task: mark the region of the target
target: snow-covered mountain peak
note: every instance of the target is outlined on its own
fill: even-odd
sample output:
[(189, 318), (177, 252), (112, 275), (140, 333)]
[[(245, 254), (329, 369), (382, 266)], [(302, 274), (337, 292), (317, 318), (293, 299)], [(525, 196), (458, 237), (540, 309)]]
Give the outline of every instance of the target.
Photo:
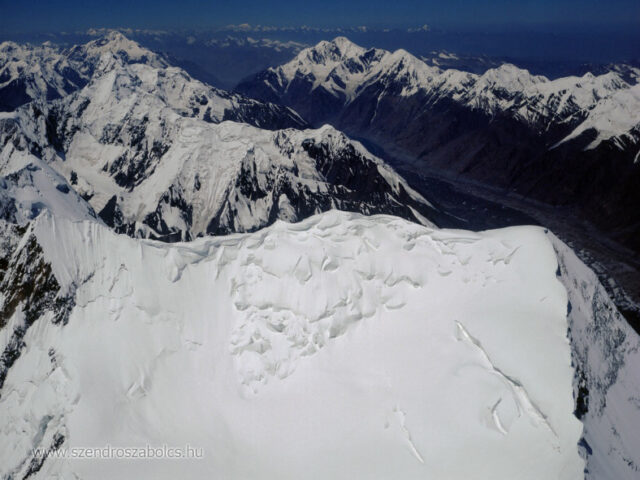
[(416, 69), (421, 68), (427, 70), (436, 72), (440, 70), (437, 68), (428, 66), (421, 60), (404, 49), (399, 49), (386, 55), (381, 59), (379, 68), (383, 70), (390, 67)]
[(102, 37), (98, 42), (103, 44), (114, 43), (125, 45), (129, 45), (132, 43), (136, 43), (129, 40), (121, 31), (113, 29), (107, 32)]
[(423, 87), (427, 87), (434, 78), (443, 72), (437, 67), (430, 66), (409, 52), (403, 49), (398, 49), (391, 53), (388, 53), (381, 58), (379, 64), (374, 71), (374, 75), (402, 79), (410, 77), (417, 83), (421, 83)]
[(342, 35), (330, 41), (321, 41), (316, 45), (302, 50), (298, 56), (306, 59), (314, 63), (325, 64), (332, 62), (338, 62), (346, 59), (361, 56), (366, 50), (362, 47), (358, 46)]
[(13, 42), (3, 42), (0, 46), (0, 111), (9, 111), (36, 98), (51, 100), (62, 97), (86, 84), (87, 76), (77, 70), (73, 64), (56, 46), (42, 45), (37, 46), (17, 44)]
[(345, 53), (349, 50), (348, 45), (343, 44), (341, 49), (341, 42), (336, 43), (327, 41), (322, 41), (316, 45), (302, 50), (295, 58), (278, 70), (279, 74), (283, 75), (286, 81), (290, 81), (297, 75), (307, 76), (317, 83), (325, 80), (338, 65), (346, 58)]
[(22, 50), (23, 47), (22, 47), (18, 44), (12, 41), (2, 41), (4, 42), (0, 42), (0, 53), (5, 54), (11, 53)]
[[(525, 125), (538, 135), (553, 131), (552, 145), (581, 123), (600, 102), (623, 90), (628, 90), (636, 81), (636, 71), (630, 67), (612, 68), (599, 76), (589, 73), (581, 77), (567, 77), (551, 80), (508, 63), (486, 70), (482, 75), (432, 66), (403, 49), (392, 52), (374, 49), (367, 50), (340, 37), (331, 42), (324, 41), (303, 51), (293, 60), (256, 77), (257, 87), (252, 80), (241, 84), (237, 90), (251, 94), (263, 95), (273, 101), (277, 99), (294, 108), (314, 123), (320, 123), (341, 115), (333, 110), (349, 109), (354, 101), (360, 114), (364, 104), (380, 105), (381, 97), (415, 97), (415, 101), (432, 105), (442, 102), (454, 102), (463, 108), (467, 108), (491, 118), (497, 115), (509, 117)], [(627, 132), (608, 127), (597, 139), (601, 141)], [(629, 115), (623, 114), (625, 121), (615, 123), (614, 127), (625, 128), (630, 124)], [(628, 93), (629, 100), (634, 102), (635, 95)], [(350, 125), (355, 120), (348, 115)], [(386, 123), (382, 117), (372, 117)]]
[[(615, 143), (616, 147), (622, 149), (625, 142), (618, 141), (624, 137), (629, 137), (632, 141), (640, 132), (640, 83), (627, 89), (621, 89), (597, 103), (590, 111), (586, 119), (572, 132), (560, 142), (556, 146), (577, 138), (583, 134), (591, 132), (595, 134), (584, 148), (592, 149), (598, 146), (602, 141), (610, 138), (619, 137)], [(593, 90), (593, 94), (598, 95), (597, 90)], [(637, 152), (636, 159), (640, 155), (640, 151)]]
[(486, 86), (490, 88), (494, 87), (504, 89), (513, 92), (524, 91), (535, 85), (549, 81), (546, 77), (542, 76), (532, 75), (528, 70), (520, 68), (512, 64), (506, 63), (496, 68), (489, 69), (482, 75), (478, 79), (478, 85)]
[(12, 110), (34, 99), (51, 100), (63, 97), (81, 88), (95, 75), (101, 75), (123, 64), (143, 63), (156, 68), (167, 68), (169, 65), (165, 59), (115, 31), (83, 45), (78, 45), (66, 50), (62, 50), (55, 46), (47, 45), (31, 46), (5, 42), (0, 47), (0, 111)]
[(136, 42), (127, 38), (120, 31), (112, 31), (104, 36), (95, 40), (89, 42), (85, 45), (81, 46), (79, 50), (83, 52), (88, 58), (96, 58), (105, 53), (116, 55), (131, 63), (145, 63), (154, 66), (163, 67), (169, 64), (157, 54), (141, 46)]
[[(305, 127), (306, 123), (293, 111), (285, 107), (265, 103), (249, 99), (214, 88), (194, 79), (181, 69), (176, 67), (165, 67), (161, 68), (145, 63), (124, 63), (120, 61), (113, 61), (105, 71), (96, 71), (92, 80), (86, 87), (69, 98), (66, 105), (74, 104), (78, 114), (84, 116), (84, 121), (112, 122), (115, 126), (120, 121), (124, 121), (134, 108), (138, 111), (142, 118), (166, 108), (181, 116), (201, 119), (210, 122), (218, 123), (226, 119), (249, 123), (263, 128), (272, 129), (294, 127)], [(105, 111), (112, 112), (106, 116)]]
[(612, 70), (603, 74), (597, 76), (589, 72), (582, 77), (578, 86), (584, 88), (591, 88), (596, 90), (596, 94), (603, 96), (607, 94), (607, 92), (627, 88), (631, 85), (622, 77), (621, 73)]
[(116, 64), (129, 64), (142, 63), (157, 68), (165, 68), (170, 65), (165, 58), (141, 46), (136, 42), (129, 39), (120, 32), (116, 31), (111, 31), (104, 36), (91, 41), (86, 44), (74, 46), (65, 52), (69, 59), (77, 63), (79, 70), (91, 76), (97, 73), (101, 74), (114, 68)]
[(322, 41), (313, 47), (303, 50), (291, 61), (281, 66), (268, 70), (278, 79), (275, 88), (304, 79), (310, 82), (312, 91), (320, 87), (325, 91), (336, 97), (348, 102), (354, 99), (358, 92), (366, 88), (368, 84), (384, 77), (402, 78), (405, 83), (404, 87), (408, 92), (416, 89), (418, 84), (426, 84), (441, 71), (435, 67), (429, 66), (405, 50), (400, 49), (392, 53), (384, 50), (376, 49), (366, 49), (353, 43), (345, 37), (338, 37), (332, 41)]
[(330, 43), (338, 47), (340, 55), (343, 59), (362, 55), (366, 50), (366, 49), (354, 43), (344, 36), (339, 36), (334, 38)]
[(60, 60), (60, 48), (50, 42), (45, 42), (38, 45), (26, 44), (22, 44), (11, 41), (5, 41), (0, 43), (0, 69), (7, 63), (12, 60), (20, 60), (25, 61), (34, 57), (38, 56), (49, 62)]

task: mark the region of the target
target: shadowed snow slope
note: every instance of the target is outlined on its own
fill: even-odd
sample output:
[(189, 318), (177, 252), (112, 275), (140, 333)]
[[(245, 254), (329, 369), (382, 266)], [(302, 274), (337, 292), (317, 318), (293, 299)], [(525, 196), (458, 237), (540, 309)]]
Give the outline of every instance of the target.
[[(66, 321), (53, 324), (50, 312), (41, 314), (24, 334), (25, 346), (7, 373), (0, 400), (0, 475), (20, 478), (31, 469), (36, 477), (135, 478), (306, 479), (470, 479), (580, 479), (585, 465), (576, 448), (583, 428), (573, 414), (571, 350), (567, 334), (567, 293), (556, 277), (557, 262), (554, 250), (542, 229), (525, 227), (479, 233), (434, 230), (390, 216), (369, 217), (332, 211), (292, 224), (281, 222), (255, 233), (200, 239), (188, 244), (166, 244), (120, 236), (94, 221), (74, 222), (43, 213), (24, 234), (36, 238), (63, 297), (74, 297), (75, 307)], [(42, 464), (32, 460), (32, 448), (168, 445), (204, 448), (203, 460), (81, 461), (50, 457)], [(17, 308), (0, 334), (3, 349), (9, 341), (9, 333), (24, 323), (24, 313)]]

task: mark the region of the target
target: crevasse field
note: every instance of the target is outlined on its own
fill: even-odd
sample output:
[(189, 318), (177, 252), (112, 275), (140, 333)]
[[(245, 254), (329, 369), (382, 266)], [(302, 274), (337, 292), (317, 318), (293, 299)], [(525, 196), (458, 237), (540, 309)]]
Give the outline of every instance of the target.
[[(573, 378), (567, 315), (568, 298), (551, 238), (542, 228), (520, 227), (480, 233), (433, 229), (390, 216), (368, 216), (331, 211), (292, 225), (281, 221), (256, 233), (215, 237), (170, 245), (118, 235), (95, 221), (74, 221), (44, 213), (30, 226), (63, 292), (74, 291), (76, 304), (64, 328), (43, 316), (25, 333), (26, 348), (6, 377), (0, 403), (0, 472), (4, 478), (21, 478), (33, 448), (52, 444), (54, 432), (64, 432), (66, 447), (191, 445), (204, 451), (202, 460), (84, 460), (50, 457), (43, 465), (38, 478), (175, 478), (256, 479), (583, 479), (584, 462), (577, 452), (584, 425), (574, 416)], [(9, 321), (8, 327), (24, 321), (19, 308)], [(0, 331), (5, 346), (12, 327)]]

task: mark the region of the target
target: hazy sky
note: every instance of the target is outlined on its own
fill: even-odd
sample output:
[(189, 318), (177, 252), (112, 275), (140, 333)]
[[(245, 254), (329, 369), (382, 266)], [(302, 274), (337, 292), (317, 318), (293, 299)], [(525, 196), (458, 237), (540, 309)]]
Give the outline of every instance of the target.
[(0, 0), (0, 29), (7, 32), (75, 30), (91, 27), (183, 28), (220, 26), (232, 23), (245, 23), (271, 25), (352, 26), (357, 25), (380, 26), (403, 26), (427, 24), (445, 27), (469, 27), (486, 28), (526, 25), (532, 26), (567, 25), (590, 27), (628, 28), (637, 25), (640, 29), (640, 0), (539, 0), (535, 1), (499, 0), (490, 1), (470, 0), (437, 1), (433, 0), (315, 0), (229, 0), (215, 1), (185, 0), (179, 1), (151, 0)]

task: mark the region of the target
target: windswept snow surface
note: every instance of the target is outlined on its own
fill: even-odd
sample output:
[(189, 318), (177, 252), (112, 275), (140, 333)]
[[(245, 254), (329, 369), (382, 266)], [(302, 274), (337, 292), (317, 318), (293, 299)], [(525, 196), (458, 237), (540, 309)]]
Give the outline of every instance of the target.
[[(577, 451), (583, 427), (573, 414), (571, 349), (567, 335), (567, 292), (556, 276), (557, 262), (553, 247), (541, 228), (523, 227), (478, 233), (432, 229), (390, 216), (365, 217), (331, 210), (291, 225), (280, 221), (256, 233), (204, 238), (188, 243), (166, 244), (118, 235), (94, 221), (75, 222), (44, 213), (31, 225), (63, 293), (75, 292), (75, 306), (66, 325), (54, 324), (46, 313), (24, 335), (25, 348), (8, 374), (0, 396), (0, 476), (20, 479), (28, 469), (32, 448), (48, 446), (63, 435), (63, 447), (190, 445), (204, 450), (204, 458), (195, 460), (73, 460), (49, 457), (33, 478), (94, 478), (341, 479), (583, 479), (584, 462)], [(0, 337), (4, 349), (8, 333), (24, 315), (17, 309)]]

